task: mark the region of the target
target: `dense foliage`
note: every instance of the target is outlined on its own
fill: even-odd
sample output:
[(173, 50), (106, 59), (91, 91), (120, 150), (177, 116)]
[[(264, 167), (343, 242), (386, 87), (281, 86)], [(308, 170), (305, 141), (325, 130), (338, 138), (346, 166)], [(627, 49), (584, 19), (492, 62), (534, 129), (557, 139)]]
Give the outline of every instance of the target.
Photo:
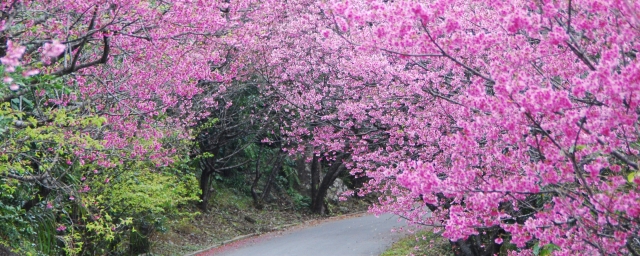
[[(552, 251), (557, 254), (640, 254), (640, 180), (638, 160), (640, 62), (637, 58), (640, 36), (640, 3), (623, 0), (581, 1), (366, 1), (362, 0), (224, 1), (44, 1), (10, 0), (2, 3), (0, 21), (0, 98), (0, 210), (5, 221), (0, 224), (0, 242), (26, 252), (85, 254), (122, 251), (137, 240), (136, 227), (157, 226), (166, 215), (181, 215), (178, 205), (193, 202), (200, 190), (201, 206), (205, 211), (212, 181), (217, 175), (231, 177), (231, 171), (255, 175), (249, 190), (258, 206), (269, 194), (271, 185), (282, 172), (292, 173), (292, 157), (311, 170), (311, 208), (322, 213), (326, 188), (345, 170), (369, 181), (359, 194), (376, 193), (381, 197), (373, 212), (394, 212), (417, 224), (432, 226), (450, 241), (456, 254), (475, 255), (496, 253), (507, 241), (519, 248), (510, 253), (526, 255)], [(34, 248), (30, 243), (39, 239), (56, 245), (50, 248)]]

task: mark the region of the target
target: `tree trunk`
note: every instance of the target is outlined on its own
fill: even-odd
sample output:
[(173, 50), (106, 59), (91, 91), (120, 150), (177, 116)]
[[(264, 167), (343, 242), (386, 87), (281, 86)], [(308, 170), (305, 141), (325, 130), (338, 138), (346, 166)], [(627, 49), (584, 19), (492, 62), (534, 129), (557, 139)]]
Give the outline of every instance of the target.
[(213, 160), (212, 158), (201, 159), (201, 164), (202, 172), (199, 181), (199, 185), (201, 192), (200, 198), (201, 202), (197, 205), (201, 210), (206, 212), (208, 207), (208, 202), (210, 198), (211, 194), (211, 184), (212, 180), (211, 177), (215, 170), (212, 164)]
[(207, 212), (208, 202), (210, 198), (210, 182), (211, 172), (209, 172), (205, 170), (203, 170), (201, 176), (199, 180), (201, 193), (200, 197), (201, 201), (198, 205), (198, 206), (201, 210)]
[(490, 256), (499, 254), (502, 244), (495, 244), (495, 239), (506, 232), (504, 230), (496, 226), (491, 228), (479, 229), (480, 234), (472, 236), (465, 240), (459, 240), (455, 242), (450, 242), (455, 256)]
[(312, 198), (311, 211), (318, 214), (326, 214), (326, 209), (325, 198), (327, 194), (328, 189), (332, 186), (334, 182), (341, 172), (346, 169), (343, 163), (344, 154), (340, 154), (328, 169), (317, 189), (315, 189), (315, 193)]

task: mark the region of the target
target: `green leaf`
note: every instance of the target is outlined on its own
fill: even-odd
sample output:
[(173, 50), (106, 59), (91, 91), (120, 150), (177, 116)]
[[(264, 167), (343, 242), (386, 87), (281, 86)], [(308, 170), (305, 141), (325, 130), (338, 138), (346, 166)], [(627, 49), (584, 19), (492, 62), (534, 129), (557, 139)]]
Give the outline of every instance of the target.
[(35, 127), (37, 125), (37, 121), (33, 116), (32, 118), (31, 116), (27, 118), (28, 122), (32, 124), (31, 125)]
[(537, 241), (533, 247), (533, 250), (532, 251), (534, 255), (538, 256), (540, 253), (540, 249), (541, 249), (539, 245), (539, 241), (538, 243)]
[(26, 98), (22, 98), (23, 103), (25, 103), (25, 105), (31, 108), (34, 106), (33, 102), (30, 100)]
[(554, 244), (546, 244), (543, 248), (539, 255), (542, 256), (548, 256), (552, 255), (552, 252), (561, 248)]
[(632, 172), (628, 174), (627, 178), (628, 182), (631, 182), (629, 183), (633, 182), (637, 173), (638, 172)]

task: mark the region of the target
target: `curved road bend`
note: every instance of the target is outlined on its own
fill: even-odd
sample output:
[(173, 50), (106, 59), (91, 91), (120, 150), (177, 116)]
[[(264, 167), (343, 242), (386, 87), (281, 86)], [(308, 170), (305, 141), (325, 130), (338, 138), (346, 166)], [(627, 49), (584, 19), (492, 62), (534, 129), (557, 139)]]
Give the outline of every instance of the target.
[(296, 228), (273, 235), (265, 235), (246, 242), (234, 243), (197, 255), (245, 256), (344, 256), (379, 255), (405, 234), (405, 232), (391, 232), (391, 230), (407, 226), (404, 221), (398, 223), (398, 217), (393, 215), (384, 215), (377, 217), (370, 215), (334, 221), (329, 221), (310, 227)]

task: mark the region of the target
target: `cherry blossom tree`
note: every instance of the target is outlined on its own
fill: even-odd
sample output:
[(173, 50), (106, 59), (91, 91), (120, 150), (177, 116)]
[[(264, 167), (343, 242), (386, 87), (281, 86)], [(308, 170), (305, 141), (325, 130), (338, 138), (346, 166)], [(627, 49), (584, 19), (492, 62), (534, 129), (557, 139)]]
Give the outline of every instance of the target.
[(305, 160), (307, 168), (301, 168), (300, 173), (306, 169), (310, 170), (310, 192), (312, 212), (325, 213), (325, 198), (327, 190), (333, 183), (337, 177), (346, 172), (351, 163), (352, 153), (362, 137), (386, 128), (364, 127), (360, 126), (372, 120), (368, 115), (356, 116), (358, 106), (377, 109), (375, 99), (367, 96), (385, 93), (384, 85), (393, 78), (389, 74), (401, 67), (390, 65), (387, 59), (380, 55), (365, 56), (356, 51), (356, 47), (330, 31), (334, 26), (334, 21), (319, 1), (300, 0), (283, 2), (279, 1), (264, 1), (248, 18), (251, 22), (244, 25), (239, 33), (244, 44), (238, 47), (239, 53), (245, 59), (244, 72), (257, 83), (264, 96), (274, 99), (268, 106), (273, 112), (268, 118), (279, 123), (284, 147), (289, 153)]
[(345, 106), (360, 115), (371, 115), (375, 121), (386, 125), (384, 146), (359, 152), (352, 173), (365, 173), (370, 179), (369, 190), (383, 193), (374, 212), (393, 212), (404, 216), (413, 222), (434, 227), (453, 242), (457, 253), (467, 255), (496, 253), (503, 242), (508, 241), (520, 248), (515, 253), (525, 254), (538, 253), (540, 248), (557, 250), (557, 255), (570, 255), (577, 251), (587, 254), (638, 254), (640, 250), (638, 151), (638, 86), (640, 82), (640, 63), (637, 59), (639, 35), (638, 3), (631, 1), (518, 1), (495, 2), (474, 1), (331, 1), (324, 10), (334, 19), (333, 34), (340, 36), (364, 55), (386, 55), (389, 64), (403, 68), (395, 72), (385, 91), (397, 99), (378, 112), (350, 104)]

